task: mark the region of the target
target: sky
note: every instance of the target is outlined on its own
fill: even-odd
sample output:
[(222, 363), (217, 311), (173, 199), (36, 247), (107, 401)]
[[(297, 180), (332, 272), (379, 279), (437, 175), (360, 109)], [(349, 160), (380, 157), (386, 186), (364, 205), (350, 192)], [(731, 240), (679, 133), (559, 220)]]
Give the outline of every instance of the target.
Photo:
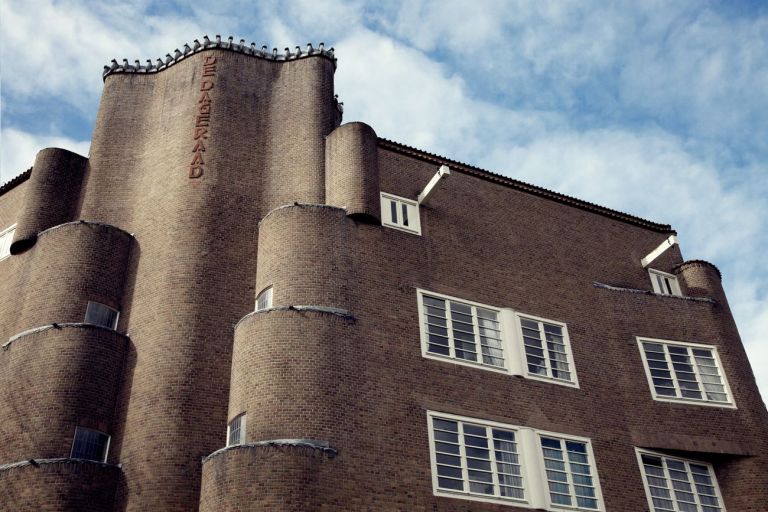
[(345, 108), (344, 121), (363, 121), (373, 126), (379, 136), (668, 225), (678, 231), (684, 258), (710, 260), (722, 270), (724, 285), (763, 397), (768, 397), (768, 200), (768, 3), (741, 1), (473, 0), (378, 2), (326, 0), (203, 2), (0, 0), (0, 182), (5, 182), (30, 167), (40, 148), (61, 147), (86, 155), (102, 89), (102, 67), (112, 59), (156, 59), (204, 35), (240, 38), (280, 49), (322, 41), (335, 48), (338, 59), (336, 89)]

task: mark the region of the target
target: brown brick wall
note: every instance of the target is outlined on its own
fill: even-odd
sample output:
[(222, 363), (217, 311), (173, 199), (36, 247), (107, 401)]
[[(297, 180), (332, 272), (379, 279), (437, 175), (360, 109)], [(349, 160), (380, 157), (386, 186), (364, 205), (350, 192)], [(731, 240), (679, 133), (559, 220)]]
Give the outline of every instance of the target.
[(120, 384), (121, 372), (128, 341), (125, 336), (103, 328), (80, 324), (54, 326), (19, 337), (0, 350), (0, 433), (0, 461), (10, 463), (33, 458), (57, 458), (70, 456), (76, 425), (111, 433), (115, 399)]
[(0, 512), (100, 512), (111, 510), (116, 482), (120, 474), (120, 469), (114, 466), (84, 461), (65, 460), (57, 462), (40, 462), (37, 466), (29, 465), (8, 469), (0, 469), (0, 482), (3, 492), (0, 502)]
[(377, 138), (373, 129), (365, 123), (353, 122), (340, 126), (329, 135), (326, 141), (326, 200), (327, 204), (344, 208), (351, 214), (376, 222), (380, 220), (380, 207)]
[[(253, 510), (268, 509), (474, 511), (518, 510), (509, 506), (433, 496), (426, 412), (431, 410), (590, 438), (607, 510), (635, 512), (648, 509), (634, 447), (673, 451), (715, 463), (728, 510), (758, 510), (768, 487), (766, 426), (768, 419), (731, 315), (711, 267), (684, 263), (679, 247), (670, 248), (650, 266), (666, 272), (679, 271), (683, 291), (707, 300), (692, 300), (600, 287), (594, 283), (649, 292), (652, 283), (639, 261), (671, 234), (666, 230), (522, 190), (455, 168), (420, 211), (422, 237), (362, 221), (353, 214), (377, 205), (379, 190), (414, 199), (438, 169), (434, 158), (418, 158), (381, 143), (374, 160), (364, 125), (346, 125), (334, 133), (333, 62), (322, 56), (280, 63), (214, 49), (191, 56), (159, 73), (115, 75), (107, 78), (78, 209), (80, 218), (112, 224), (136, 236), (129, 252), (108, 253), (120, 240), (101, 243), (105, 234), (78, 242), (87, 229), (63, 227), (44, 234), (30, 251), (0, 262), (0, 276), (9, 278), (0, 297), (0, 334), (11, 336), (22, 326), (76, 317), (64, 294), (81, 300), (98, 292), (122, 305), (120, 329), (130, 334), (115, 415), (110, 460), (123, 464), (114, 510)], [(579, 389), (423, 358), (420, 347), (417, 288), (567, 323)], [(635, 336), (711, 344), (717, 347), (737, 409), (653, 401)], [(300, 449), (267, 447), (228, 449), (201, 463), (201, 459), (224, 445), (227, 420), (246, 411), (248, 443), (279, 438), (313, 438), (329, 442), (339, 453), (333, 460)], [(196, 180), (188, 177), (203, 58), (217, 57), (204, 175)], [(85, 259), (102, 268), (124, 265), (124, 287), (108, 280), (116, 272), (105, 271), (89, 286), (90, 272), (75, 271)], [(273, 285), (275, 310), (251, 314), (257, 292)], [(13, 217), (21, 187), (0, 196), (0, 216)], [(289, 308), (301, 305), (344, 308), (350, 316)], [(350, 209), (297, 204), (325, 202)], [(51, 371), (62, 372), (69, 366), (57, 361)], [(46, 295), (56, 279), (66, 285)]]

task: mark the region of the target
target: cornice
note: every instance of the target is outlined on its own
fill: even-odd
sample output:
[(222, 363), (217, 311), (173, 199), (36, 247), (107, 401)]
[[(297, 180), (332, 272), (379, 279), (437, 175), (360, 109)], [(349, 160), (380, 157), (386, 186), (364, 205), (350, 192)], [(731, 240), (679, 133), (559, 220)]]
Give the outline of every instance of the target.
[(235, 43), (231, 35), (226, 41), (222, 40), (220, 35), (216, 35), (213, 41), (205, 34), (202, 43), (196, 38), (191, 45), (185, 42), (181, 50), (176, 48), (173, 55), (167, 53), (164, 59), (159, 57), (154, 65), (151, 59), (146, 60), (147, 64), (143, 66), (137, 58), (132, 65), (124, 58), (121, 65), (116, 59), (112, 59), (111, 64), (104, 66), (103, 79), (114, 74), (128, 73), (149, 74), (156, 73), (168, 68), (190, 56), (204, 51), (216, 49), (235, 52), (266, 60), (280, 62), (292, 61), (314, 56), (329, 58), (336, 69), (336, 59), (333, 48), (326, 49), (322, 41), (316, 49), (308, 42), (304, 50), (299, 46), (295, 46), (295, 52), (286, 47), (282, 53), (275, 48), (270, 52), (265, 44), (259, 49), (254, 41), (247, 46), (244, 39), (240, 39), (239, 43)]
[(507, 177), (496, 173), (425, 151), (403, 144), (383, 138), (378, 138), (379, 147), (438, 165), (447, 165), (455, 170), (541, 197), (556, 201), (574, 207), (658, 232), (667, 233), (676, 233), (670, 225), (657, 223), (573, 197)]

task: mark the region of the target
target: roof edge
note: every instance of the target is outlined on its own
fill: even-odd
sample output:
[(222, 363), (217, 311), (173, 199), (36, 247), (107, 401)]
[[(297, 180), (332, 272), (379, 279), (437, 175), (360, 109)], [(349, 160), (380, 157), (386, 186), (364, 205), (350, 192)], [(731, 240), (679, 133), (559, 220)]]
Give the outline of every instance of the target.
[(305, 51), (299, 46), (295, 46), (295, 52), (286, 47), (282, 53), (275, 48), (270, 52), (265, 44), (259, 49), (254, 41), (247, 46), (244, 39), (240, 39), (239, 43), (235, 43), (233, 37), (229, 36), (227, 41), (222, 41), (221, 36), (217, 34), (212, 42), (207, 35), (204, 35), (202, 44), (198, 39), (193, 40), (191, 47), (187, 42), (183, 46), (183, 50), (176, 48), (173, 55), (167, 52), (165, 59), (158, 57), (155, 65), (150, 59), (146, 59), (147, 65), (142, 65), (138, 59), (134, 60), (134, 65), (130, 64), (125, 57), (121, 65), (113, 58), (110, 65), (105, 65), (102, 75), (104, 81), (109, 75), (124, 73), (153, 74), (166, 69), (192, 55), (203, 51), (215, 49), (225, 50), (243, 54), (266, 60), (281, 62), (297, 60), (313, 56), (325, 57), (331, 60), (335, 70), (337, 61), (333, 47), (326, 49), (324, 43), (320, 42), (317, 48), (314, 48), (311, 42), (307, 43)]
[(497, 183), (528, 193), (587, 211), (658, 232), (677, 234), (670, 225), (653, 222), (642, 218), (570, 196), (514, 179), (483, 169), (400, 143), (383, 138), (378, 138), (379, 146), (407, 156), (417, 158), (424, 161), (441, 165), (450, 165), (451, 171), (455, 169), (466, 174)]
[(27, 180), (31, 176), (32, 166), (25, 171), (0, 186), (0, 195), (1, 195), (17, 186)]

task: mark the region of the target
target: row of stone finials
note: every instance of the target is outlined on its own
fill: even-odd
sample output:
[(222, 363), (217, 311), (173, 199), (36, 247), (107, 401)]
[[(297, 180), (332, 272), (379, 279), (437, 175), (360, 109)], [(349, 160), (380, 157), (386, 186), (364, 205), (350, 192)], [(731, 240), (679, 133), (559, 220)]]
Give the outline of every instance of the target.
[(313, 55), (323, 55), (331, 58), (335, 62), (334, 48), (325, 49), (324, 43), (320, 43), (317, 49), (311, 43), (307, 43), (306, 50), (302, 51), (301, 46), (295, 46), (295, 53), (286, 48), (282, 54), (275, 47), (270, 53), (265, 45), (258, 49), (254, 41), (249, 45), (245, 45), (245, 40), (241, 38), (239, 43), (234, 43), (232, 35), (226, 41), (222, 41), (220, 35), (216, 35), (213, 41), (205, 34), (202, 44), (198, 39), (194, 40), (192, 46), (186, 43), (181, 51), (178, 47), (173, 54), (166, 54), (166, 59), (157, 58), (157, 63), (153, 64), (151, 59), (147, 59), (147, 66), (141, 65), (140, 60), (135, 60), (132, 66), (127, 59), (123, 59), (123, 63), (119, 64), (116, 59), (112, 59), (111, 65), (104, 65), (103, 78), (115, 73), (150, 73), (157, 72), (168, 67), (190, 55), (203, 50), (214, 48), (225, 49), (270, 60), (281, 61), (293, 60)]

